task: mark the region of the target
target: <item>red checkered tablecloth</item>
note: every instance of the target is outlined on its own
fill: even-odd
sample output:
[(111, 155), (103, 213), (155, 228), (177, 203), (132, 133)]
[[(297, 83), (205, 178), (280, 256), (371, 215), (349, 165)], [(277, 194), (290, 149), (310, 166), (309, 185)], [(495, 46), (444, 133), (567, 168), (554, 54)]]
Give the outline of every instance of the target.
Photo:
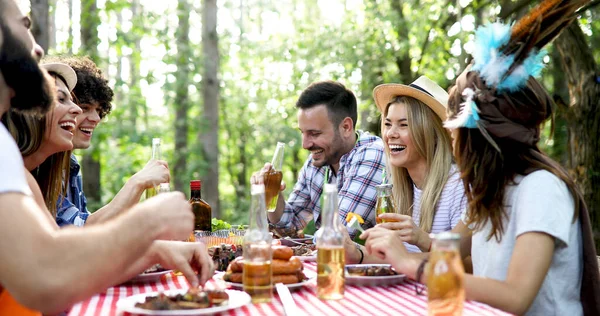
[[(375, 287), (346, 286), (344, 299), (336, 301), (327, 301), (318, 299), (316, 295), (315, 282), (293, 292), (292, 295), (300, 311), (307, 315), (313, 316), (320, 315), (427, 315), (427, 297), (423, 295), (418, 297), (415, 293), (415, 284), (412, 280), (398, 285)], [(184, 277), (167, 274), (159, 281), (148, 283), (129, 284), (112, 287), (103, 293), (94, 296), (88, 300), (77, 304), (70, 310), (68, 316), (117, 315), (116, 303), (120, 299), (134, 294), (167, 290), (189, 288), (188, 284)], [(284, 315), (283, 307), (276, 293), (271, 303), (251, 304), (218, 315)], [(466, 301), (464, 307), (464, 315), (510, 315), (501, 311), (481, 303)], [(316, 270), (316, 263), (305, 263), (305, 268), (312, 271)]]

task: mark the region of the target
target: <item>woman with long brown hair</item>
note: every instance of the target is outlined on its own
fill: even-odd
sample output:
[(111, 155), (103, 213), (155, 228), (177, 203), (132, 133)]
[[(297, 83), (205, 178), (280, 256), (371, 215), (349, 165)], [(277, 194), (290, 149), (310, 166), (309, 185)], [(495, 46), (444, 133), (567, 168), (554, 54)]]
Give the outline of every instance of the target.
[[(462, 234), (461, 245), (462, 255), (472, 255), (473, 275), (466, 275), (464, 285), (467, 299), (480, 301), (515, 314), (542, 315), (600, 315), (600, 281), (589, 217), (581, 194), (568, 172), (538, 149), (541, 123), (552, 117), (552, 102), (547, 92), (535, 78), (543, 67), (541, 48), (560, 32), (561, 28), (574, 19), (574, 13), (585, 1), (544, 1), (537, 9), (513, 26), (497, 23), (479, 28), (476, 33), (473, 65), (458, 77), (455, 85), (450, 91), (447, 127), (453, 130), (454, 151), (468, 199), (468, 209), (455, 229)], [(367, 239), (366, 245), (367, 251), (390, 263), (398, 270), (420, 281), (424, 280), (419, 273), (426, 262), (422, 256), (409, 255), (403, 247), (392, 247), (399, 239), (393, 232), (376, 227), (360, 236)]]
[(72, 101), (71, 92), (77, 81), (75, 73), (68, 65), (59, 63), (53, 63), (40, 65), (49, 73), (56, 85), (56, 105), (44, 116), (28, 113), (9, 111), (3, 120), (8, 129), (15, 139), (23, 158), (25, 167), (33, 176), (39, 185), (43, 196), (35, 198), (41, 207), (47, 207), (54, 218), (56, 214), (56, 207), (59, 196), (64, 193), (67, 185), (67, 179), (65, 175), (68, 170), (70, 153), (73, 147), (72, 140), (76, 116), (81, 113), (81, 109)]

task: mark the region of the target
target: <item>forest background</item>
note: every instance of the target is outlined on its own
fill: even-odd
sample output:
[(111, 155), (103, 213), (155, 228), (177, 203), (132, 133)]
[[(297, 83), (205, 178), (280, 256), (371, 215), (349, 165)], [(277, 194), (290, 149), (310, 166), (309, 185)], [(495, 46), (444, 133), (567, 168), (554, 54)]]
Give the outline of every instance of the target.
[[(104, 71), (116, 93), (112, 112), (94, 132), (92, 149), (75, 152), (81, 159), (85, 190), (91, 212), (109, 202), (128, 178), (150, 160), (151, 138), (162, 137), (162, 158), (169, 162), (172, 177), (171, 188), (189, 194), (189, 179), (203, 179), (202, 196), (213, 207), (213, 216), (237, 224), (246, 223), (249, 209), (249, 176), (271, 159), (276, 143), (285, 142), (284, 180), (289, 194), (308, 152), (302, 149), (294, 104), (301, 91), (312, 82), (327, 79), (338, 80), (354, 91), (359, 101), (358, 128), (379, 134), (379, 117), (372, 99), (372, 89), (380, 83), (409, 83), (423, 74), (447, 88), (470, 61), (474, 28), (482, 24), (496, 21), (513, 22), (539, 1), (506, 0), (181, 0), (19, 0), (23, 10), (32, 14), (34, 35), (49, 55), (73, 54), (90, 56)], [(570, 170), (584, 192), (597, 238), (596, 246), (600, 246), (600, 115), (598, 108), (600, 95), (600, 0), (595, 0), (580, 10), (578, 19), (550, 46), (542, 81), (556, 101), (556, 119), (554, 130), (546, 123), (540, 147)]]

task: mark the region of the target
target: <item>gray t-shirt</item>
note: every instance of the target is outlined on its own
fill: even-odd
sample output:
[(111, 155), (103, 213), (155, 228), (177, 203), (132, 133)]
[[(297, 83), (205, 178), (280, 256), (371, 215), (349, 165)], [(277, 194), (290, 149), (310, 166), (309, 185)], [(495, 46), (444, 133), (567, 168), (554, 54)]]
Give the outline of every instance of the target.
[(12, 192), (13, 193), (20, 193), (28, 195), (32, 194), (27, 182), (25, 175), (25, 171), (22, 157), (14, 140), (4, 125), (0, 122), (0, 194)]
[(520, 176), (515, 179), (516, 185), (507, 188), (505, 201), (507, 218), (504, 222), (504, 233), (500, 242), (493, 238), (486, 240), (492, 226), (489, 222), (479, 231), (474, 232), (472, 238), (472, 255), (474, 275), (504, 281), (506, 278), (516, 238), (522, 234), (530, 232), (543, 232), (555, 238), (555, 246), (551, 266), (535, 299), (529, 309), (526, 315), (560, 315), (577, 316), (583, 314), (580, 299), (580, 291), (582, 275), (582, 239), (579, 219), (573, 223), (574, 201), (565, 183), (549, 172), (542, 170), (531, 173), (524, 177)]

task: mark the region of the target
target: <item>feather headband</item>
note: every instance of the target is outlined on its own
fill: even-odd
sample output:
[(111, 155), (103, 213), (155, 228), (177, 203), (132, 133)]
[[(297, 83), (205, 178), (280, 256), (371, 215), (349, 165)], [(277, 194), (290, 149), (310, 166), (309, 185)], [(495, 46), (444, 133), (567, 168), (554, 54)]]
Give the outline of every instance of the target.
[(538, 77), (544, 66), (543, 61), (546, 51), (542, 48), (560, 33), (560, 31), (575, 19), (575, 11), (590, 0), (545, 0), (512, 26), (501, 23), (493, 23), (478, 27), (475, 34), (473, 57), (473, 64), (470, 71), (475, 71), (484, 82), (481, 87), (467, 88), (460, 92), (464, 102), (460, 104), (460, 109), (456, 117), (445, 122), (445, 128), (478, 128), (496, 149), (500, 149), (485, 130), (485, 124), (479, 117), (478, 106), (485, 106), (476, 102), (481, 89), (487, 89), (493, 93), (499, 95), (515, 92), (525, 87), (530, 77)]

